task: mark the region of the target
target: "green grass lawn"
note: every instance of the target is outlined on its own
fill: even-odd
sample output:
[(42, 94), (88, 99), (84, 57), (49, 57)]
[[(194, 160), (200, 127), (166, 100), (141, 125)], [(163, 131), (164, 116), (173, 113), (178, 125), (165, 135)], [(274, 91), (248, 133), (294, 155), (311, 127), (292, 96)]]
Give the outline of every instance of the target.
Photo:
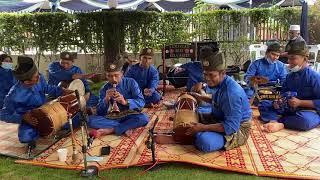
[[(221, 179), (225, 180), (234, 179), (244, 179), (248, 180), (255, 179), (269, 179), (271, 178), (257, 177), (257, 176), (234, 173), (230, 172), (211, 169), (206, 168), (202, 167), (183, 164), (172, 163), (168, 164), (162, 164), (155, 170), (144, 173), (144, 167), (134, 167), (123, 169), (119, 169), (105, 170), (100, 172), (100, 177), (103, 179), (159, 179), (163, 180), (180, 179), (202, 179), (200, 180), (209, 179)], [(80, 171), (57, 169), (49, 168), (18, 164), (14, 163), (14, 159), (0, 156), (0, 179), (67, 179), (75, 179), (80, 178)]]

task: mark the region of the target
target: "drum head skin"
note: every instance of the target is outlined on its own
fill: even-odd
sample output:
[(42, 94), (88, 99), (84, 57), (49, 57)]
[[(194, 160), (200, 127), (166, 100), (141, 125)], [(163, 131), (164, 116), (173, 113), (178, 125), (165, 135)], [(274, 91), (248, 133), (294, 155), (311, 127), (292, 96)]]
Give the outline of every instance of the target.
[(70, 90), (78, 90), (80, 96), (84, 96), (85, 94), (85, 88), (83, 83), (80, 79), (77, 79), (73, 80), (70, 84), (68, 88)]
[(195, 111), (195, 110), (197, 106), (197, 100), (192, 96), (188, 94), (184, 93), (185, 94), (181, 94), (178, 98), (177, 102), (176, 103), (176, 107), (178, 110), (185, 109), (191, 110)]

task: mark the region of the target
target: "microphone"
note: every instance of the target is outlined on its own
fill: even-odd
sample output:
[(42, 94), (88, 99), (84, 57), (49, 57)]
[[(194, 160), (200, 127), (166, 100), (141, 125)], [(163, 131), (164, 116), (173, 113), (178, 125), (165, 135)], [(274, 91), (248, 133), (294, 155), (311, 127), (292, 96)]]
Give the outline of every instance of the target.
[[(81, 176), (84, 177), (88, 177), (95, 176), (98, 174), (98, 170), (96, 166), (88, 166), (87, 155), (87, 148), (90, 146), (87, 146), (89, 142), (94, 141), (89, 139), (91, 139), (92, 138), (88, 137), (87, 117), (84, 111), (80, 108), (80, 117), (81, 125), (82, 143), (82, 151), (83, 157), (84, 169), (85, 170), (81, 171)], [(78, 90), (75, 90), (75, 93), (79, 104), (80, 106), (80, 96)], [(86, 138), (87, 142), (86, 144), (85, 140)]]

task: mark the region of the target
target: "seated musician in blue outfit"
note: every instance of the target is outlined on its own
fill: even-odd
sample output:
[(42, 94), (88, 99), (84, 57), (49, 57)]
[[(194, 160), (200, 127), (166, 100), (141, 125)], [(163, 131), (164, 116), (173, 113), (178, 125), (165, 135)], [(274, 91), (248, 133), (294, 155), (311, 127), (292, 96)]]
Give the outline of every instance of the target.
[(153, 62), (154, 54), (153, 49), (149, 48), (144, 48), (140, 53), (140, 63), (134, 65), (129, 69), (125, 75), (126, 77), (133, 78), (138, 84), (144, 96), (146, 107), (152, 107), (156, 105), (160, 102), (161, 98), (161, 96), (159, 92), (157, 92), (157, 88), (159, 83), (159, 73), (155, 67), (154, 68)]
[(311, 69), (308, 64), (308, 49), (304, 42), (293, 42), (288, 49), (289, 74), (287, 75), (282, 87), (282, 98), (276, 101), (264, 101), (259, 106), (260, 115), (262, 120), (267, 123), (262, 126), (268, 132), (275, 132), (285, 128), (304, 131), (312, 129), (318, 126), (320, 122), (320, 118), (319, 114), (320, 110), (320, 74)]
[(60, 57), (61, 61), (57, 62), (50, 63), (48, 69), (49, 73), (48, 84), (57, 86), (60, 82), (65, 82), (69, 83), (73, 80), (77, 79), (81, 79), (85, 87), (85, 96), (84, 96), (87, 102), (88, 103), (86, 103), (88, 107), (96, 106), (98, 102), (98, 97), (91, 93), (89, 85), (86, 79), (90, 78), (95, 74), (83, 74), (82, 70), (78, 67), (74, 65), (74, 59), (76, 59), (76, 53), (66, 52), (61, 52)]
[[(265, 85), (273, 86), (277, 84), (281, 84), (283, 82), (287, 74), (286, 65), (281, 62), (278, 59), (280, 55), (281, 50), (280, 45), (279, 43), (273, 43), (268, 46), (265, 57), (261, 59), (256, 60), (251, 63), (245, 75), (245, 79), (246, 83), (250, 86), (250, 78), (254, 77), (255, 76), (262, 76), (268, 78), (269, 82), (269, 83)], [(248, 97), (251, 98), (254, 93), (253, 89), (249, 87), (248, 86), (245, 90)]]
[(209, 88), (216, 88), (215, 92), (211, 97), (205, 96), (192, 92), (190, 93), (198, 99), (211, 103), (212, 107), (211, 122), (203, 123), (194, 123), (187, 131), (187, 135), (195, 135), (195, 146), (200, 150), (206, 152), (211, 152), (223, 149), (229, 150), (245, 144), (249, 136), (249, 132), (251, 127), (251, 121), (252, 111), (250, 108), (249, 101), (242, 87), (234, 80), (230, 77), (226, 75), (226, 64), (221, 52), (210, 52), (201, 60), (204, 71), (204, 76)]
[[(8, 123), (14, 123), (19, 124), (18, 135), (20, 143), (31, 143), (37, 140), (39, 136), (39, 131), (35, 127), (38, 122), (36, 118), (32, 116), (31, 110), (38, 108), (47, 102), (46, 95), (47, 93), (53, 97), (57, 97), (72, 91), (66, 90), (60, 87), (52, 86), (47, 84), (43, 75), (39, 74), (38, 70), (31, 57), (19, 56), (18, 58), (17, 65), (13, 71), (13, 74), (18, 81), (10, 90), (4, 101), (4, 105), (0, 112), (0, 119)], [(64, 126), (68, 128), (68, 125)]]
[(0, 65), (1, 63), (0, 70), (0, 87), (1, 85), (0, 92), (0, 109), (2, 108), (5, 97), (8, 93), (10, 89), (16, 82), (12, 72), (13, 65), (12, 58), (9, 56), (5, 54), (1, 54), (0, 57)]
[(123, 77), (122, 67), (122, 63), (120, 60), (115, 62), (107, 64), (106, 69), (106, 77), (107, 81), (105, 85), (100, 89), (99, 98), (99, 102), (97, 106), (97, 116), (89, 116), (89, 121), (88, 125), (92, 128), (97, 129), (97, 131), (93, 131), (92, 135), (96, 137), (99, 136), (111, 134), (121, 135), (125, 134), (130, 135), (133, 129), (144, 126), (147, 124), (149, 120), (146, 114), (142, 113), (141, 111), (145, 104), (145, 102), (141, 91), (137, 83), (133, 78)]
[[(216, 88), (210, 87), (208, 85), (204, 80), (203, 77), (203, 70), (202, 65), (200, 60), (201, 70), (201, 72), (199, 71), (196, 72), (201, 74), (197, 74), (197, 77), (201, 77), (198, 82), (195, 82), (195, 81), (192, 83), (193, 85), (190, 90), (191, 92), (195, 92), (200, 94), (204, 96), (208, 96), (210, 99), (215, 92), (216, 92)], [(198, 103), (197, 111), (201, 119), (204, 123), (209, 119), (211, 118), (212, 109), (212, 105), (211, 103), (207, 103), (203, 101), (198, 101), (199, 105)], [(215, 52), (216, 52), (216, 50), (209, 46), (204, 46), (204, 47), (200, 49), (200, 54), (199, 59), (201, 60), (205, 58)]]

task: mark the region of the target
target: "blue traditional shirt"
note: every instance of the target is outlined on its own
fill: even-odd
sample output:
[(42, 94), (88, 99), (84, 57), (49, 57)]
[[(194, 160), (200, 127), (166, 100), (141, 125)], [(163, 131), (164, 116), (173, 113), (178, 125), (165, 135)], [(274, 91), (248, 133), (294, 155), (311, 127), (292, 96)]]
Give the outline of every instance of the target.
[[(126, 106), (119, 103), (117, 104), (120, 110), (121, 111), (130, 109), (131, 110), (140, 110), (144, 107), (145, 103), (144, 98), (140, 89), (137, 83), (134, 79), (124, 77), (116, 87), (116, 89), (119, 93), (123, 95), (124, 98), (128, 101), (129, 105), (130, 106)], [(103, 116), (107, 114), (108, 112), (109, 107), (110, 103), (112, 106), (111, 102), (105, 102), (106, 91), (109, 89), (113, 88), (112, 84), (111, 83), (107, 83), (100, 89), (99, 98), (99, 102), (97, 106), (97, 115)]]
[(320, 113), (320, 74), (309, 67), (307, 67), (297, 72), (291, 73), (288, 74), (283, 84), (282, 88), (282, 92), (284, 93), (289, 91), (296, 92), (297, 92), (297, 98), (303, 100), (312, 100), (318, 112), (319, 111)]
[(146, 88), (147, 88), (151, 89), (152, 93), (155, 91), (159, 83), (159, 74), (156, 68), (152, 65), (148, 68), (143, 68), (145, 67), (140, 66), (140, 64), (132, 65), (125, 75), (126, 77), (133, 78), (138, 84), (142, 91)]
[(266, 58), (262, 58), (252, 62), (249, 67), (245, 75), (245, 79), (246, 83), (250, 84), (250, 78), (254, 76), (263, 76), (268, 78), (270, 82), (274, 82), (272, 83), (274, 84), (279, 80), (281, 84), (285, 79), (287, 74), (287, 72), (285, 64), (279, 61), (278, 60), (272, 63), (269, 63)]
[(250, 106), (249, 101), (244, 91), (240, 85), (230, 77), (226, 76), (222, 82), (216, 87), (217, 91), (213, 94), (212, 99), (212, 106), (213, 104), (212, 112), (213, 116), (219, 120), (220, 120), (224, 127), (225, 133), (226, 135), (230, 135), (238, 131), (241, 123), (247, 120), (251, 119), (252, 113)]

